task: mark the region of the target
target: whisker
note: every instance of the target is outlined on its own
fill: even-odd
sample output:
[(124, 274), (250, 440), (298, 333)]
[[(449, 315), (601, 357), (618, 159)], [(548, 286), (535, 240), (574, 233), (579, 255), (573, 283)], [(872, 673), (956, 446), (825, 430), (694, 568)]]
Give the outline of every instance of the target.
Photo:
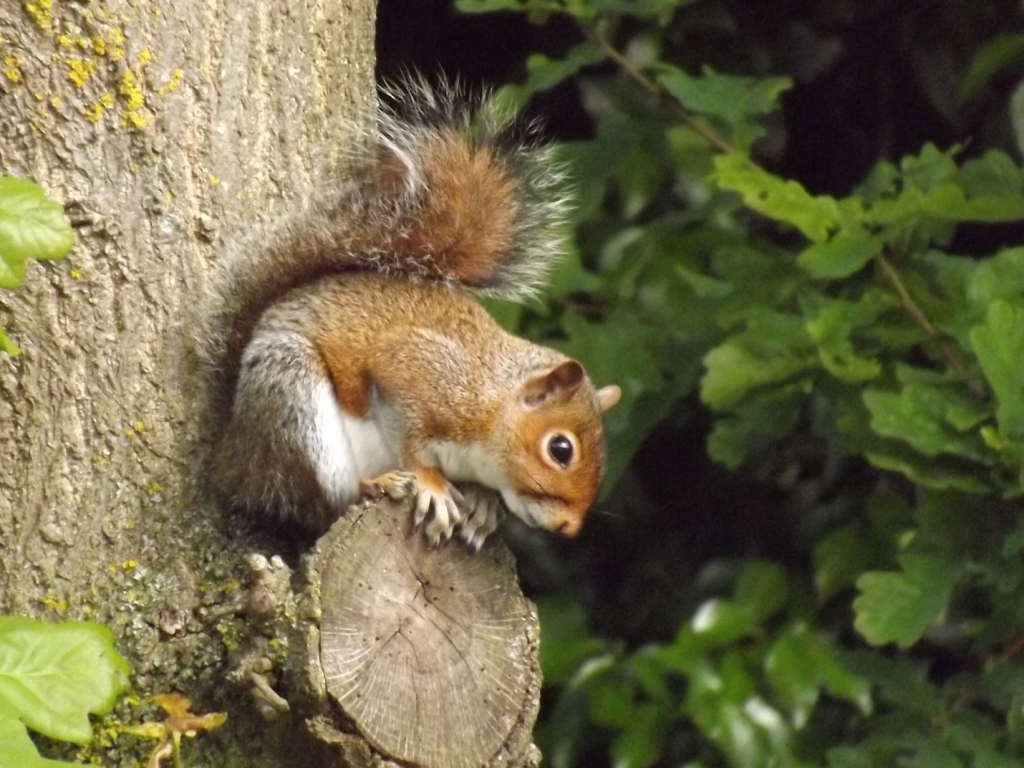
[(530, 481), (532, 482), (536, 489), (541, 495), (547, 496), (551, 495), (547, 491), (542, 482), (535, 477), (527, 468), (526, 473)]

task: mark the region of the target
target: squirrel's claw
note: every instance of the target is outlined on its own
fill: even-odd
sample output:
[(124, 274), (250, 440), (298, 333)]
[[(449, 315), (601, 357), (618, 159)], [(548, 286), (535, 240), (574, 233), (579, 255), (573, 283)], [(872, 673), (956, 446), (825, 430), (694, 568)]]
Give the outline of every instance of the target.
[(456, 528), (464, 519), (458, 505), (464, 501), (463, 493), (447, 482), (438, 472), (436, 477), (428, 471), (423, 472), (395, 470), (373, 479), (360, 481), (360, 493), (371, 498), (380, 498), (386, 494), (396, 501), (412, 497), (416, 500), (413, 523), (416, 528), (422, 527), (428, 542), (432, 547), (450, 539)]
[[(436, 546), (443, 541), (448, 541), (451, 537), (457, 526), (462, 520), (462, 515), (452, 495), (444, 492), (439, 492), (427, 487), (421, 487), (418, 493), (413, 525), (422, 526), (428, 543), (432, 546)], [(422, 525), (430, 510), (434, 510), (430, 520)]]
[(461, 505), (464, 517), (458, 528), (458, 537), (474, 551), (479, 551), (488, 537), (494, 533), (504, 516), (504, 511), (497, 493), (477, 485), (468, 485), (463, 487), (463, 499)]

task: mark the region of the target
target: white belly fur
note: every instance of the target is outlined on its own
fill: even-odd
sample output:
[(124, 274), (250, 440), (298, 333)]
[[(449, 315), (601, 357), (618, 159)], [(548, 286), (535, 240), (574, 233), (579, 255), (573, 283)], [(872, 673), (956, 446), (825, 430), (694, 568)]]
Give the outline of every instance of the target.
[(359, 497), (359, 480), (376, 477), (399, 466), (399, 458), (395, 446), (389, 442), (380, 424), (376, 420), (352, 417), (342, 409), (329, 382), (324, 381), (317, 384), (315, 395), (314, 426), (309, 447), (320, 484), (332, 502), (344, 506), (353, 503)]

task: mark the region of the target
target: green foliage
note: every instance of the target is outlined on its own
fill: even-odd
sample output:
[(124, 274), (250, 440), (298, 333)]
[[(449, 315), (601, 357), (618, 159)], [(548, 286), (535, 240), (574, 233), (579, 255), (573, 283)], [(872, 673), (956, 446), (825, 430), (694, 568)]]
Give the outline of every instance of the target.
[[(940, 2), (927, 23), (907, 10), (881, 20), (866, 9), (817, 3), (815, 13), (766, 24), (753, 3), (458, 1), (463, 10), (521, 10), (541, 21), (556, 13), (579, 28), (573, 46), (529, 58), (526, 82), (501, 90), (513, 104), (573, 79), (591, 121), (593, 137), (562, 146), (579, 188), (578, 252), (560, 274), (548, 307), (519, 315), (520, 327), (583, 359), (597, 383), (621, 383), (624, 403), (608, 415), (609, 481), (621, 484), (611, 503), (635, 503), (635, 515), (615, 530), (612, 572), (624, 595), (604, 591), (586, 615), (563, 596), (543, 604), (544, 662), (553, 703), (539, 736), (551, 765), (692, 766), (1012, 766), (1024, 758), (1024, 439), (1024, 247), (1024, 171), (1018, 161), (1024, 98), (1000, 82), (1024, 68), (1024, 21), (1015, 5)], [(809, 153), (778, 108), (816, 76), (803, 68), (814, 56), (845, 56), (826, 36), (855, 23), (913, 44), (914, 73), (944, 72), (918, 84), (930, 104), (961, 129), (998, 93), (1002, 108), (982, 128), (955, 132), (962, 144), (944, 148), (923, 135), (899, 155), (873, 157), (855, 177), (819, 186), (778, 171), (784, 159)], [(734, 517), (719, 485), (703, 500), (705, 525), (722, 528), (739, 519), (757, 530), (788, 535), (781, 547), (752, 537), (726, 557), (719, 551), (664, 585), (650, 575), (692, 555), (643, 534), (661, 504), (675, 522), (697, 513), (678, 499), (692, 486), (709, 489), (666, 438), (705, 422), (708, 455), (730, 470), (723, 485), (755, 484), (770, 500)], [(793, 51), (781, 28), (798, 35), (808, 50)], [(678, 615), (672, 635), (659, 618)], [(855, 150), (836, 139), (832, 153)], [(604, 602), (622, 601), (617, 616)], [(775, 546), (772, 558), (750, 558)], [(666, 466), (686, 479), (669, 480)]]
[(114, 649), (112, 632), (105, 627), (89, 622), (71, 622), (48, 624), (24, 617), (0, 616), (0, 743), (4, 768), (38, 768), (68, 764), (41, 758), (30, 739), (25, 726), (52, 738), (82, 744), (89, 742), (93, 735), (88, 714), (105, 714), (111, 711), (118, 695), (126, 689), (130, 670), (128, 663)]
[(956, 575), (956, 566), (939, 558), (907, 553), (898, 558), (903, 571), (896, 573), (867, 572), (856, 581), (861, 594), (853, 604), (856, 615), (855, 626), (868, 641), (878, 646), (893, 641), (905, 649), (919, 640), (929, 626), (937, 621), (947, 607)]
[[(0, 177), (0, 288), (13, 289), (21, 285), (24, 279), (26, 264), (29, 259), (49, 260), (63, 258), (73, 245), (72, 231), (61, 206), (47, 197), (39, 185), (26, 179)], [(15, 356), (21, 350), (0, 329), (0, 349)]]

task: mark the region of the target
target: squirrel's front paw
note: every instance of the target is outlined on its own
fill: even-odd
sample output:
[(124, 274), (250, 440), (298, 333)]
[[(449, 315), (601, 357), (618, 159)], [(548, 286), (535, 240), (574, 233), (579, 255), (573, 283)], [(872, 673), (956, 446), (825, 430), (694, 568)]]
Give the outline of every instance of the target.
[(486, 539), (494, 533), (504, 516), (504, 511), (498, 494), (494, 491), (475, 484), (469, 484), (462, 487), (463, 500), (460, 506), (464, 514), (464, 518), (458, 529), (458, 537), (475, 551), (479, 551)]
[(386, 495), (395, 500), (400, 500), (416, 495), (419, 487), (419, 479), (414, 472), (395, 470), (375, 478), (360, 480), (359, 487), (360, 494), (365, 497), (379, 499)]
[(360, 481), (360, 491), (365, 497), (380, 498), (385, 495), (397, 500), (415, 497), (414, 527), (423, 527), (426, 539), (431, 546), (436, 546), (442, 541), (448, 541), (463, 518), (457, 502), (463, 502), (463, 495), (436, 470), (425, 468), (412, 471), (395, 470), (373, 479)]

